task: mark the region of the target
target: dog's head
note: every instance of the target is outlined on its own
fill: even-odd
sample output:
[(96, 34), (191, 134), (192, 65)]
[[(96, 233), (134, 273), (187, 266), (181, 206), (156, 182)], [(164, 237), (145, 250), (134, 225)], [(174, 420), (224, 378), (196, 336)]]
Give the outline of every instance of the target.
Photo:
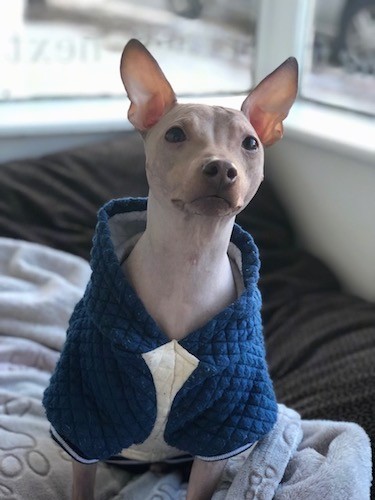
[(254, 196), (263, 178), (263, 146), (270, 146), (283, 136), (283, 121), (286, 117), (295, 99), (297, 91), (298, 67), (295, 59), (291, 57), (253, 89), (243, 103), (240, 111), (221, 107), (196, 104), (179, 104), (172, 88), (154, 58), (138, 40), (131, 40), (124, 49), (121, 61), (121, 76), (131, 103), (128, 114), (129, 120), (141, 133), (145, 140), (146, 168), (150, 190), (160, 203), (172, 205), (178, 209), (192, 214), (218, 216), (233, 216), (240, 212)]

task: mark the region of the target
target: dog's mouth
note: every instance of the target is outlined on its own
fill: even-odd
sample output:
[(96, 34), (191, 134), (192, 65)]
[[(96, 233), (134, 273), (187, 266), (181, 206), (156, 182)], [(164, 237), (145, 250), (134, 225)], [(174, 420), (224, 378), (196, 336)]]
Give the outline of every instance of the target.
[(178, 199), (173, 199), (172, 202), (179, 209), (189, 213), (198, 215), (215, 216), (219, 217), (233, 214), (237, 209), (229, 199), (218, 195), (207, 195), (198, 197), (188, 202)]

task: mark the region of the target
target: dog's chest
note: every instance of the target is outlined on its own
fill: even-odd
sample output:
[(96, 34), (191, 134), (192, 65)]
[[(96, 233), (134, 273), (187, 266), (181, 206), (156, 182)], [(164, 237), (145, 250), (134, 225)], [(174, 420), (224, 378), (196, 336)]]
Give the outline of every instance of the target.
[(155, 387), (157, 405), (156, 420), (152, 431), (148, 438), (142, 443), (134, 445), (122, 451), (121, 455), (127, 458), (137, 460), (154, 462), (181, 455), (185, 453), (170, 446), (164, 441), (164, 431), (172, 404), (175, 397), (178, 392), (199, 364), (199, 360), (180, 345), (176, 340), (172, 341), (142, 355), (152, 375)]

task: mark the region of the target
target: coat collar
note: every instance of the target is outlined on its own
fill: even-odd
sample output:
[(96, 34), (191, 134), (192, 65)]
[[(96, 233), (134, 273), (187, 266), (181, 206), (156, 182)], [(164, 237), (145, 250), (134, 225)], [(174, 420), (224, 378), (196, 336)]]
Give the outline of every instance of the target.
[[(147, 202), (146, 198), (114, 199), (102, 207), (98, 214), (98, 221), (93, 241), (91, 256), (92, 277), (84, 298), (86, 307), (90, 317), (99, 328), (103, 334), (110, 337), (112, 342), (118, 347), (132, 353), (142, 353), (156, 348), (170, 341), (149, 315), (138, 296), (126, 279), (121, 268), (119, 253), (116, 249), (120, 240), (126, 241), (145, 230)], [(238, 350), (238, 344), (250, 342), (254, 331), (250, 324), (246, 328), (246, 323), (250, 323), (253, 313), (259, 312), (261, 305), (261, 298), (257, 285), (260, 265), (258, 251), (250, 234), (235, 224), (230, 242), (241, 251), (241, 262), (244, 290), (239, 298), (202, 327), (189, 334), (179, 343), (190, 352), (210, 362), (213, 354), (211, 346), (214, 339), (216, 343), (227, 343), (226, 332), (222, 334), (217, 325), (242, 324), (241, 337), (235, 338), (239, 329), (233, 327), (233, 356)], [(116, 226), (121, 228), (122, 235), (118, 235), (113, 229), (113, 220), (122, 216), (128, 223)], [(133, 312), (131, 333), (123, 334), (124, 321), (129, 321), (129, 310)], [(119, 309), (121, 314), (112, 315), (112, 308), (118, 310), (118, 303), (125, 305)], [(103, 308), (98, 307), (98, 298), (101, 294)]]

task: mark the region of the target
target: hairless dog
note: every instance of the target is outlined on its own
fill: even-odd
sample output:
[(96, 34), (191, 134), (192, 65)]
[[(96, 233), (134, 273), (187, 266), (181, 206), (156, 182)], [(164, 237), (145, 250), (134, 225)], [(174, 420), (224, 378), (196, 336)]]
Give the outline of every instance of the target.
[[(259, 329), (259, 294), (257, 290), (257, 271), (251, 274), (257, 259), (257, 252), (250, 236), (235, 225), (235, 216), (246, 207), (257, 191), (263, 179), (264, 147), (271, 145), (283, 137), (283, 123), (297, 94), (298, 67), (295, 58), (288, 59), (253, 89), (243, 102), (241, 111), (216, 106), (177, 103), (176, 95), (154, 58), (138, 40), (131, 40), (124, 49), (121, 61), (121, 76), (130, 101), (129, 120), (143, 137), (146, 156), (146, 170), (149, 188), (144, 229), (119, 261), (122, 275), (148, 314), (160, 341), (154, 345), (155, 334), (137, 329), (138, 345), (148, 339), (137, 361), (144, 363), (152, 384), (139, 389), (140, 393), (149, 389), (154, 395), (152, 413), (147, 435), (117, 443), (119, 453), (124, 457), (142, 462), (161, 462), (187, 452), (193, 460), (187, 495), (188, 500), (208, 499), (212, 496), (228, 458), (253, 446), (273, 426), (277, 406), (266, 366), (261, 336), (256, 336), (251, 329)], [(90, 457), (85, 451), (85, 459), (74, 461), (73, 500), (93, 498), (96, 461), (91, 459), (106, 459), (105, 452)], [(222, 326), (228, 318), (225, 313), (250, 294), (258, 307), (242, 306), (247, 318), (235, 323), (243, 330), (235, 342), (234, 326)], [(69, 426), (58, 428), (50, 418), (54, 427), (54, 437), (64, 435)], [(133, 435), (130, 424), (128, 429), (122, 426), (119, 436)], [(234, 230), (240, 243), (230, 252)], [(69, 439), (69, 446), (78, 452), (82, 447)], [(136, 335), (123, 329), (121, 339)], [(137, 376), (132, 376), (128, 386), (121, 389), (125, 394)], [(226, 328), (226, 348), (220, 332)], [(200, 381), (208, 392), (199, 392)], [(211, 328), (213, 318), (221, 327)], [(93, 410), (87, 417), (87, 422), (94, 418)], [(208, 344), (210, 355), (203, 355)], [(189, 404), (188, 394), (194, 395)]]

